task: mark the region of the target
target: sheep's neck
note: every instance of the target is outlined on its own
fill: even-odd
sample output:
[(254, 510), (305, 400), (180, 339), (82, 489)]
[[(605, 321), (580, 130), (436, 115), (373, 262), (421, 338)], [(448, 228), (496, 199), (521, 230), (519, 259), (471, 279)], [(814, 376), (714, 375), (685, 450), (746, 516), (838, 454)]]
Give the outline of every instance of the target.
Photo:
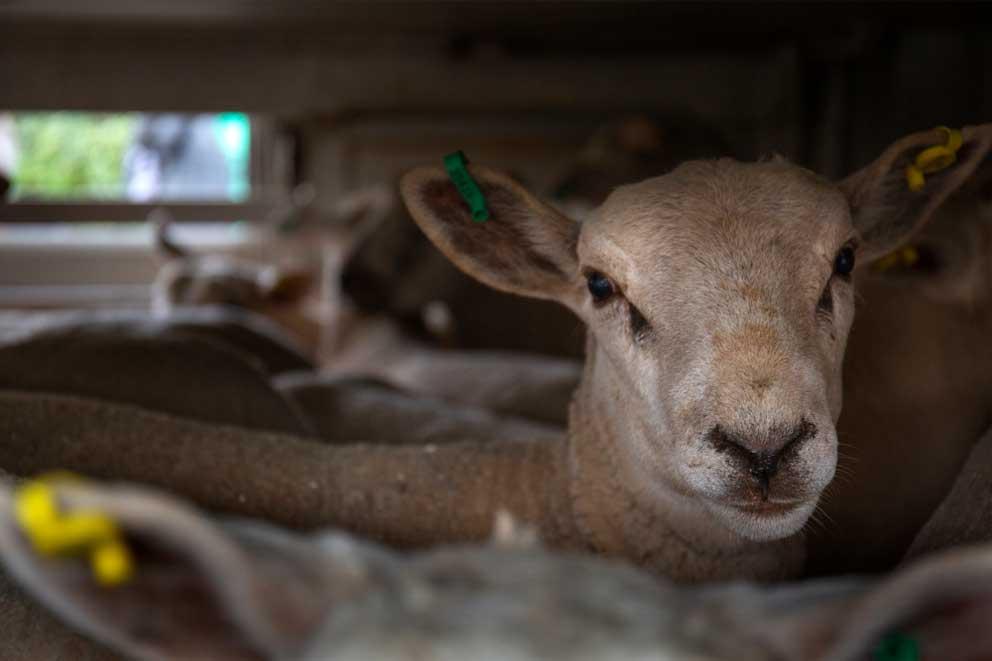
[(625, 438), (632, 432), (626, 412), (602, 394), (616, 391), (609, 382), (613, 376), (605, 358), (598, 356), (594, 343), (590, 339), (583, 378), (570, 409), (569, 492), (576, 536), (590, 549), (604, 554), (631, 559), (659, 574), (686, 581), (731, 578), (774, 579), (796, 574), (802, 562), (802, 541), (797, 538), (761, 544), (744, 540), (721, 526), (692, 497), (672, 493), (668, 496), (635, 472), (623, 455)]

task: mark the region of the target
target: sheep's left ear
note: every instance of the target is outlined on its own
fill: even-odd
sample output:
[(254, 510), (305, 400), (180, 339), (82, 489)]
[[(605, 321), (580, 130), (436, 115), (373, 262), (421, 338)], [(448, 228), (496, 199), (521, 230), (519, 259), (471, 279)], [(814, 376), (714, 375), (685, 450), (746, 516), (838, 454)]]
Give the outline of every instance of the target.
[(130, 659), (212, 659), (227, 661), (267, 658), (291, 658), (306, 644), (329, 609), (329, 573), (313, 552), (313, 544), (274, 529), (241, 525), (222, 527), (173, 499), (136, 488), (70, 484), (59, 485), (55, 491), (62, 516), (71, 517), (74, 512), (103, 513), (118, 525), (134, 557), (133, 575), (121, 585), (103, 586), (96, 581), (85, 558), (42, 557), (35, 551), (15, 517), (15, 492), (0, 480), (0, 566), (21, 588), (71, 627)]
[[(914, 165), (922, 153), (930, 148), (952, 144), (956, 139), (947, 129), (936, 129), (911, 134), (892, 144), (874, 163), (844, 179), (839, 185), (849, 200), (855, 226), (862, 238), (865, 264), (900, 247), (925, 225), (944, 201), (967, 181), (983, 160), (992, 146), (992, 123), (963, 128), (960, 133), (961, 143), (955, 152), (953, 161), (937, 171), (926, 174), (926, 167), (910, 176), (906, 169)], [(910, 187), (910, 178), (915, 179), (914, 190)]]

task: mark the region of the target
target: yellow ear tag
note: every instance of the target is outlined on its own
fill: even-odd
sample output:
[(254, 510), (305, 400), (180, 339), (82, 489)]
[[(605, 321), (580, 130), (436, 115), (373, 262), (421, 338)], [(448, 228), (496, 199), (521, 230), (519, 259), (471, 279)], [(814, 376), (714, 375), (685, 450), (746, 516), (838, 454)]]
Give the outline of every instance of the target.
[(894, 252), (884, 256), (875, 261), (872, 265), (872, 269), (874, 272), (881, 273), (889, 270), (895, 266), (900, 262), (900, 256), (898, 252)]
[(118, 525), (104, 513), (92, 511), (81, 511), (65, 514), (59, 511), (52, 484), (77, 479), (65, 474), (57, 474), (33, 480), (18, 488), (15, 494), (15, 516), (22, 529), (36, 551), (44, 556), (88, 556), (92, 571), (97, 582), (108, 587), (122, 584), (131, 578), (134, 568), (133, 558), (121, 535)]
[(925, 185), (925, 174), (931, 174), (947, 168), (956, 161), (956, 154), (963, 142), (961, 131), (942, 126), (936, 128), (945, 134), (945, 144), (929, 147), (918, 154), (913, 163), (906, 167), (905, 174), (908, 187), (912, 191), (917, 192), (923, 189)]
[(872, 270), (877, 273), (883, 273), (897, 266), (902, 266), (908, 268), (913, 267), (919, 260), (919, 251), (913, 246), (907, 246), (882, 257), (875, 261), (871, 266)]
[(900, 255), (903, 266), (908, 267), (913, 267), (919, 260), (919, 252), (914, 246), (907, 246), (900, 251)]

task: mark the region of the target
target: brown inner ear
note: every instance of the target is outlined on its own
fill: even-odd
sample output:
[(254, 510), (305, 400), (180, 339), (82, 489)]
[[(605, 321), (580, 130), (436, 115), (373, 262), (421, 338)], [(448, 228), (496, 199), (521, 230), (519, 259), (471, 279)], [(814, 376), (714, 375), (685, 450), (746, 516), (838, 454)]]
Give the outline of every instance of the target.
[[(878, 186), (873, 197), (882, 201), (859, 211), (868, 216), (859, 221), (861, 235), (873, 259), (905, 245), (923, 228), (936, 210), (959, 185), (963, 177), (961, 172), (952, 167), (926, 176), (926, 187), (918, 192), (910, 191), (905, 176), (905, 169), (915, 156), (915, 151), (897, 159), (889, 173)], [(975, 145), (965, 145), (959, 153), (959, 162), (969, 158), (969, 149)]]
[(520, 211), (527, 208), (526, 202), (518, 198), (512, 190), (483, 181), (478, 182), (491, 214), (485, 222), (473, 221), (467, 204), (450, 181), (432, 180), (424, 186), (423, 193), (443, 223), (452, 248), (458, 253), (467, 256), (487, 270), (500, 273), (508, 286), (525, 287), (530, 284), (519, 276), (529, 268), (535, 268), (555, 278), (564, 278), (568, 275), (555, 263), (541, 254), (536, 245), (520, 227), (531, 220)]

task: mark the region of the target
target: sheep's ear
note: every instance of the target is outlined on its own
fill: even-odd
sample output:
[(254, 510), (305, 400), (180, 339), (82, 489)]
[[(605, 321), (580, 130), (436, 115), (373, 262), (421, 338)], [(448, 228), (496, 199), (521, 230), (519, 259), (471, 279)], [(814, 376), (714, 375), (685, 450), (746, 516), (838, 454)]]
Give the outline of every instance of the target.
[(965, 184), (943, 204), (924, 230), (902, 247), (872, 265), (872, 278), (884, 281), (900, 282), (910, 285), (916, 293), (940, 305), (956, 306), (969, 311), (985, 304), (992, 294), (988, 286), (991, 255), (989, 230), (992, 208), (992, 159), (987, 159)]
[(31, 596), (73, 628), (131, 659), (236, 659), (287, 658), (306, 642), (326, 609), (326, 591), (320, 567), (302, 542), (268, 529), (240, 527), (223, 530), (203, 516), (170, 499), (135, 489), (59, 485), (56, 493), (64, 516), (81, 510), (103, 512), (118, 523), (135, 558), (133, 577), (121, 585), (108, 587), (97, 584), (84, 558), (43, 558), (37, 554), (15, 522), (12, 509), (14, 496), (8, 484), (0, 487), (0, 559), (11, 577)]
[(406, 205), (416, 222), (435, 245), (462, 270), (484, 283), (499, 290), (530, 297), (557, 300), (566, 304), (575, 303), (578, 292), (576, 247), (579, 227), (576, 223), (534, 197), (508, 176), (482, 167), (470, 166), (468, 170), (482, 191), (490, 216), (483, 222), (474, 221), (469, 207), (446, 172), (439, 167), (424, 167), (411, 171), (402, 179), (401, 190)]
[[(825, 661), (851, 661), (873, 658), (879, 648), (902, 649), (901, 653), (888, 654), (883, 658), (907, 658), (975, 660), (992, 658), (992, 545), (948, 552), (904, 569), (866, 589), (853, 580), (836, 579), (775, 590), (765, 597), (763, 609), (749, 608), (747, 616), (753, 623), (752, 632), (784, 658), (821, 659)], [(905, 655), (908, 648), (919, 650), (917, 655)]]
[(918, 190), (911, 190), (906, 170), (925, 149), (948, 143), (950, 134), (943, 128), (911, 134), (895, 142), (872, 164), (844, 179), (840, 184), (849, 201), (855, 226), (864, 241), (863, 251), (866, 258), (862, 263), (868, 263), (899, 248), (927, 223), (946, 198), (964, 184), (984, 159), (992, 145), (992, 123), (961, 129), (961, 145), (957, 150), (955, 160), (941, 170), (923, 175)]

